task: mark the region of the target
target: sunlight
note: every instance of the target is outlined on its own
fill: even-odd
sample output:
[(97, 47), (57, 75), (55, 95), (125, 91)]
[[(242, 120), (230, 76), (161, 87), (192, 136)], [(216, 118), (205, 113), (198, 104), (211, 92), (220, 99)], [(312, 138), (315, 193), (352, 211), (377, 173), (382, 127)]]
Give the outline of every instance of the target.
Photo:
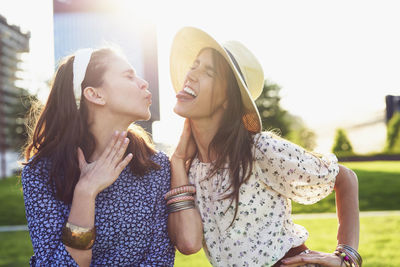
[[(378, 5), (361, 1), (326, 3), (312, 0), (302, 3), (294, 1), (282, 2), (274, 2), (248, 1), (246, 5), (235, 1), (211, 1), (193, 2), (173, 0), (169, 1), (141, 1), (117, 0), (107, 7), (119, 20), (121, 27), (138, 28), (145, 34), (147, 24), (156, 24), (157, 30), (160, 106), (161, 121), (154, 123), (154, 141), (175, 144), (179, 137), (183, 120), (171, 111), (176, 101), (169, 77), (169, 50), (175, 33), (183, 26), (193, 26), (202, 28), (221, 41), (235, 39), (246, 45), (256, 55), (264, 69), (265, 77), (281, 86), (282, 107), (303, 119), (307, 125), (317, 133), (319, 146), (325, 152), (329, 150), (333, 141), (331, 137), (336, 128), (345, 124), (348, 128), (370, 119), (371, 114), (383, 113), (385, 106), (384, 97), (388, 94), (399, 94), (400, 83), (398, 76), (400, 69), (400, 37), (396, 34), (400, 20), (391, 1)], [(9, 21), (31, 31), (31, 52), (28, 56), (27, 65), (31, 71), (29, 85), (31, 92), (39, 92), (40, 99), (45, 99), (48, 93), (43, 84), (52, 77), (54, 69), (53, 55), (54, 55), (52, 0), (33, 1), (23, 0), (1, 0), (2, 12)], [(375, 150), (382, 142), (386, 131), (384, 125), (380, 124), (372, 138), (370, 130), (360, 130), (358, 140), (371, 139), (359, 151)], [(135, 24), (130, 22), (133, 17), (140, 19), (141, 23)], [(40, 10), (40, 16), (37, 12), (33, 17), (31, 10)], [(317, 7), (318, 13), (312, 12)], [(358, 20), (353, 20), (356, 13)], [(364, 9), (359, 9), (361, 3)]]

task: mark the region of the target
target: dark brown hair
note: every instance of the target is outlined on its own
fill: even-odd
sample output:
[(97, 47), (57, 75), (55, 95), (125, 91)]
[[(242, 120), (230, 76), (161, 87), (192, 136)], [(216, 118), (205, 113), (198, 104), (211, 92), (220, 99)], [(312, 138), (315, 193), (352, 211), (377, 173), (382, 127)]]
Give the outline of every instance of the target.
[[(71, 203), (74, 189), (80, 177), (80, 172), (76, 149), (80, 147), (83, 151), (86, 159), (90, 158), (95, 149), (95, 140), (93, 134), (89, 131), (88, 108), (83, 97), (78, 110), (73, 91), (73, 67), (74, 55), (67, 57), (62, 61), (57, 70), (51, 85), (51, 90), (47, 102), (40, 112), (35, 109), (33, 113), (38, 114), (38, 118), (30, 122), (34, 124), (25, 152), (26, 162), (33, 157), (29, 164), (34, 164), (42, 159), (51, 159), (49, 183), (54, 185), (56, 197), (66, 203)], [(126, 153), (133, 153), (133, 158), (129, 164), (131, 171), (139, 176), (144, 175), (148, 170), (161, 168), (149, 158), (156, 152), (146, 132), (138, 125), (128, 131), (129, 145)], [(119, 53), (113, 49), (109, 48), (102, 48), (93, 52), (82, 84), (82, 89), (88, 86), (97, 87), (102, 86), (104, 73), (106, 72), (108, 63)]]
[[(213, 62), (216, 69), (217, 74), (216, 78), (226, 81), (227, 94), (227, 106), (218, 129), (209, 146), (208, 150), (209, 158), (211, 154), (217, 156), (209, 177), (213, 176), (218, 170), (225, 168), (225, 164), (228, 163), (230, 181), (229, 185), (225, 190), (222, 197), (224, 199), (231, 198), (231, 205), (235, 200), (235, 211), (233, 219), (230, 225), (231, 226), (236, 218), (238, 210), (239, 196), (239, 187), (249, 179), (253, 165), (253, 156), (251, 151), (252, 145), (252, 133), (247, 130), (243, 122), (242, 118), (245, 113), (244, 105), (243, 105), (239, 86), (232, 70), (225, 58), (217, 51), (211, 48), (205, 48), (199, 54), (206, 49), (211, 49)], [(223, 195), (232, 188), (233, 190), (228, 194)]]

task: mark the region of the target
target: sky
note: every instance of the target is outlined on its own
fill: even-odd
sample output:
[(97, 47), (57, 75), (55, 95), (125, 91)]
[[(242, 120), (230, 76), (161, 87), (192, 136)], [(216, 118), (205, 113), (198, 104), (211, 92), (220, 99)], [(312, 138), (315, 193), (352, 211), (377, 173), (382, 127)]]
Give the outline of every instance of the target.
[[(184, 120), (172, 112), (175, 101), (175, 97), (169, 78), (169, 52), (174, 34), (182, 27), (187, 26), (199, 27), (214, 36), (218, 41), (235, 40), (242, 42), (256, 55), (264, 69), (265, 78), (281, 86), (281, 106), (294, 115), (300, 116), (308, 127), (316, 132), (318, 145), (316, 150), (324, 153), (329, 152), (332, 146), (335, 129), (341, 127), (346, 129), (356, 152), (363, 153), (382, 150), (386, 134), (385, 124), (383, 120), (385, 107), (385, 94), (400, 95), (400, 15), (400, 3), (396, 1), (324, 1), (320, 0), (290, 1), (233, 1), (219, 0), (189, 1), (128, 1), (120, 0), (114, 2), (122, 7), (121, 9), (134, 15), (146, 17), (156, 23), (158, 28), (159, 77), (161, 121), (153, 123), (153, 137), (156, 142), (164, 142), (172, 145), (177, 143)], [(27, 57), (30, 74), (31, 88), (43, 88), (43, 82), (51, 77), (54, 69), (53, 53), (52, 0), (33, 1), (25, 0), (0, 0), (0, 13), (13, 23), (31, 31), (31, 53)], [(381, 121), (366, 127), (356, 127), (373, 121)], [(40, 92), (42, 98), (46, 97), (48, 93), (44, 88)]]

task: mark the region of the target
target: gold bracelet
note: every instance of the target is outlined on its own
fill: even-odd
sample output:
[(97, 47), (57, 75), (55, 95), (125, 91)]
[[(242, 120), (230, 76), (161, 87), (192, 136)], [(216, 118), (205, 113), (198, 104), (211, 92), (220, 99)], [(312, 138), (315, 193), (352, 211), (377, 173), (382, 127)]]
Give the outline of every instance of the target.
[(92, 248), (94, 244), (96, 235), (96, 231), (95, 227), (89, 228), (80, 227), (72, 224), (68, 222), (66, 222), (66, 223), (62, 229), (62, 240), (63, 244), (72, 248), (78, 249), (81, 250), (88, 250)]

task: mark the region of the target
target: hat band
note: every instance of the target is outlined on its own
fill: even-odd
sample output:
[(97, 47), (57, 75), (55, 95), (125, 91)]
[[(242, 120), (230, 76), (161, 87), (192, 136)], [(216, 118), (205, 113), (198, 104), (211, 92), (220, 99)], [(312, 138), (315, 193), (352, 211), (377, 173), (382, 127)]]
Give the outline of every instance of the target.
[(245, 79), (238, 64), (236, 60), (229, 50), (225, 47), (224, 48), (228, 54), (232, 61), (236, 69), (238, 70), (239, 74), (244, 82), (247, 88), (247, 84)]

